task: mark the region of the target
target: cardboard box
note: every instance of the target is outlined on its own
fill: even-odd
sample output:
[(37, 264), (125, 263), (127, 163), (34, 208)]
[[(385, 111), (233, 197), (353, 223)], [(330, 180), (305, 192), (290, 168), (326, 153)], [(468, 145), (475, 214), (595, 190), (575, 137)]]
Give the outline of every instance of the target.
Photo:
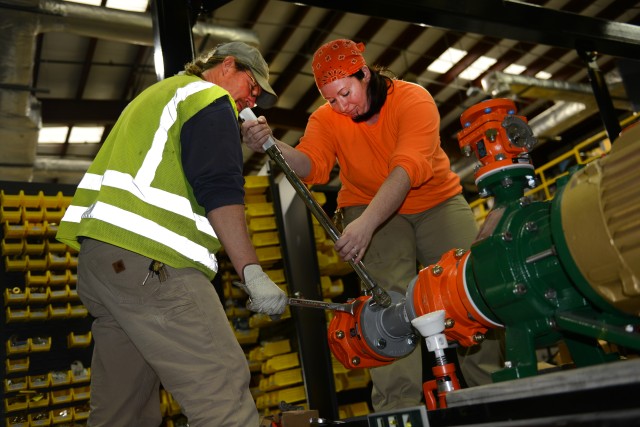
[(297, 411), (286, 411), (281, 414), (281, 419), (282, 427), (310, 427), (310, 418), (318, 418), (319, 414), (317, 410), (301, 410)]
[(286, 411), (274, 416), (264, 417), (261, 421), (260, 427), (307, 427), (311, 426), (310, 420), (313, 418), (318, 418), (319, 414), (317, 410), (299, 410), (297, 411)]

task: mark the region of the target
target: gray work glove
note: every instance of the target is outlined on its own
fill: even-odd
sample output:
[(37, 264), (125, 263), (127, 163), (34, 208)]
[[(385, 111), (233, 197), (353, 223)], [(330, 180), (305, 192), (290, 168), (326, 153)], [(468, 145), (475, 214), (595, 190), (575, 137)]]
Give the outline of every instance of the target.
[(258, 264), (250, 264), (244, 267), (243, 274), (245, 280), (241, 287), (248, 293), (250, 298), (247, 304), (247, 308), (252, 311), (272, 315), (279, 315), (283, 313), (286, 307), (288, 300), (287, 296), (267, 275)]

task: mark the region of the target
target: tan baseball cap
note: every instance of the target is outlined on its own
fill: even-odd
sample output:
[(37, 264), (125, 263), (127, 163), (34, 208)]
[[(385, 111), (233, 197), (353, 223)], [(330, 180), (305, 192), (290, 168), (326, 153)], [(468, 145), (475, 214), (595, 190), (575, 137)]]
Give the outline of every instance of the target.
[(274, 106), (277, 100), (277, 96), (269, 83), (269, 71), (268, 66), (258, 49), (243, 42), (235, 41), (218, 45), (211, 54), (218, 57), (233, 56), (240, 63), (248, 67), (252, 72), (256, 81), (262, 90), (256, 101), (259, 107), (265, 109)]

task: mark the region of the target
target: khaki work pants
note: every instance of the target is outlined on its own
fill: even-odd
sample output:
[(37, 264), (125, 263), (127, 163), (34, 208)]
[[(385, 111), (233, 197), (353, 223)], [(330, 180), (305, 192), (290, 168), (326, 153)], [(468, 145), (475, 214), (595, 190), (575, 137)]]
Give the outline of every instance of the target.
[[(408, 286), (417, 274), (417, 262), (424, 266), (432, 265), (438, 261), (445, 252), (455, 248), (469, 249), (477, 234), (478, 229), (470, 207), (460, 194), (427, 211), (415, 214), (398, 214), (393, 216), (375, 232), (363, 260), (366, 268), (378, 285), (389, 291), (395, 291), (405, 295)], [(420, 345), (411, 354), (388, 365), (370, 369), (373, 384), (372, 397), (372, 404), (376, 412), (405, 408), (422, 404), (422, 357)], [(458, 355), (462, 375), (468, 386), (473, 386), (491, 383), (491, 372), (503, 367), (503, 358), (499, 340), (490, 338), (474, 349), (459, 348)], [(343, 208), (345, 226), (360, 216), (367, 206), (357, 206)]]
[(219, 298), (213, 286), (203, 274), (195, 269), (176, 269), (168, 267), (169, 278), (162, 283), (157, 276), (151, 277), (143, 284), (151, 260), (132, 252), (93, 239), (85, 239), (82, 244), (78, 263), (78, 294), (94, 318), (92, 333), (95, 341), (91, 367), (91, 409), (88, 425), (92, 427), (158, 427), (161, 423), (159, 392), (160, 383), (177, 400), (191, 427), (258, 426), (257, 410), (249, 389), (250, 374), (246, 358), (231, 329)]

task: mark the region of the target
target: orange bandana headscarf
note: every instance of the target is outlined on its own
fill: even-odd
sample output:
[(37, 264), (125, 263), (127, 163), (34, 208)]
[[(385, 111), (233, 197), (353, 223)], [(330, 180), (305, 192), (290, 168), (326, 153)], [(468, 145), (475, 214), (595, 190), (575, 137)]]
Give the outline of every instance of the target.
[(316, 50), (313, 58), (312, 67), (316, 84), (319, 90), (327, 84), (340, 79), (350, 76), (367, 64), (362, 55), (365, 49), (364, 43), (356, 43), (350, 40), (344, 39), (339, 39), (326, 43)]

